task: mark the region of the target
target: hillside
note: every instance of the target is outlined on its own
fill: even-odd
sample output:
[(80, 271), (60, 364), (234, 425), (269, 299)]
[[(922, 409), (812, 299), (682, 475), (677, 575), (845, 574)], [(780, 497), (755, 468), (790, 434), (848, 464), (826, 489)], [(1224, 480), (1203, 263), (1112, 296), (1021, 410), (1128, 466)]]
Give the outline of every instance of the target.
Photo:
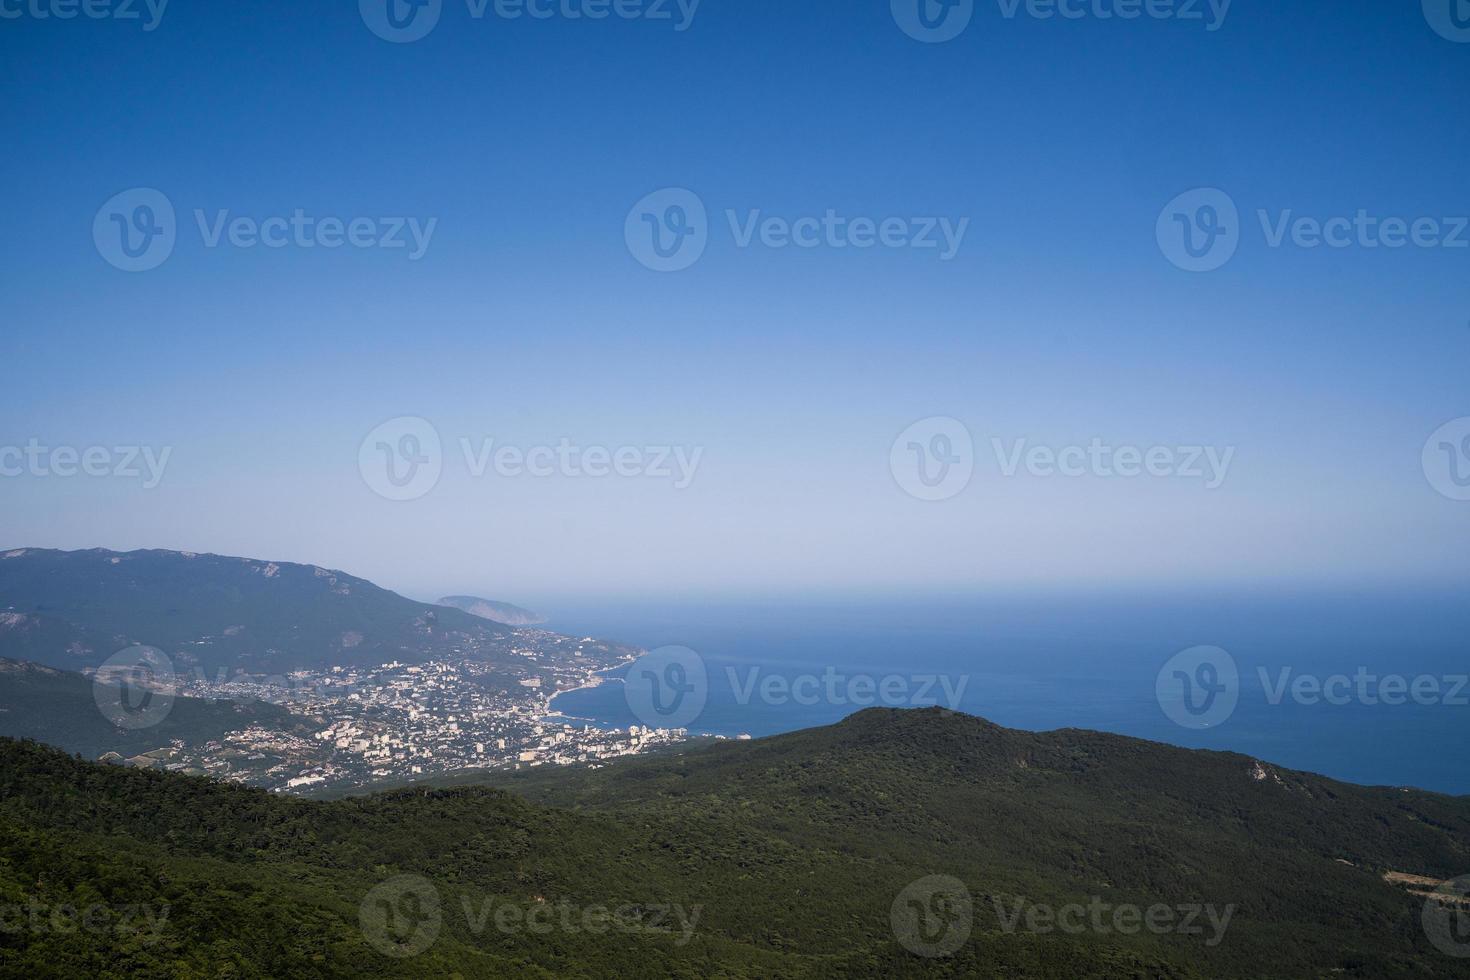
[[(149, 934), (24, 932), (0, 937), (0, 973), (128, 975), (338, 975), (571, 977), (1468, 977), (1470, 962), (1436, 951), (1419, 927), (1423, 900), (1383, 878), (1389, 870), (1437, 881), (1470, 870), (1470, 800), (1407, 791), (1354, 787), (1229, 754), (1202, 753), (1087, 732), (1021, 733), (947, 712), (874, 709), (832, 727), (580, 770), (535, 771), (496, 787), (417, 789), (327, 803), (301, 801), (179, 776), (90, 765), (33, 744), (0, 741), (0, 890), (13, 902), (123, 902), (169, 910), (165, 925)], [(1070, 904), (1234, 907), (1223, 933), (1152, 935), (1105, 928), (1074, 933), (1007, 927), (995, 910)], [(973, 934), (946, 958), (919, 957), (897, 941), (891, 915), (905, 887), (936, 874), (960, 880), (973, 896)], [(617, 931), (587, 929), (586, 912), (624, 909)]]
[(182, 667), (196, 666), (208, 673), (234, 669), (269, 672), (337, 665), (377, 664), (394, 660), (417, 662), (458, 650), (490, 654), (504, 647), (508, 628), (456, 609), (415, 602), (359, 578), (320, 567), (213, 555), (153, 550), (119, 553), (98, 549), (71, 552), (24, 548), (0, 553), (0, 656), (34, 661), (73, 670), (96, 665), (132, 643), (160, 647)]
[(132, 756), (164, 747), (176, 740), (197, 745), (221, 738), (225, 733), (260, 724), (277, 730), (309, 735), (314, 728), (282, 707), (258, 701), (209, 700), (175, 695), (167, 714), (150, 727), (134, 730), (113, 724), (96, 703), (93, 682), (87, 677), (37, 664), (0, 658), (0, 736), (32, 738), (91, 759), (110, 751)]

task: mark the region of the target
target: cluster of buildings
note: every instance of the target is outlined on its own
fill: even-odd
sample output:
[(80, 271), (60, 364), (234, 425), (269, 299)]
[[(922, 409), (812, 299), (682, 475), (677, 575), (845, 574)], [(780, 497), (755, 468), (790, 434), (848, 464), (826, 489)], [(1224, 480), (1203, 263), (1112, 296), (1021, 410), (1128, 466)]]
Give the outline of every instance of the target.
[(677, 744), (688, 736), (685, 730), (641, 727), (607, 730), (550, 716), (549, 705), (556, 693), (598, 683), (601, 672), (631, 659), (631, 651), (586, 638), (580, 640), (534, 629), (517, 629), (510, 647), (492, 661), (469, 653), (413, 665), (395, 661), (371, 667), (338, 666), (269, 677), (242, 675), (212, 681), (198, 676), (183, 685), (179, 693), (193, 697), (265, 701), (288, 709), (280, 728), (254, 723), (197, 746), (176, 741), (168, 747), (123, 762), (199, 773), (283, 792), (304, 793), (403, 782), (469, 770), (509, 769), (548, 765), (588, 764)]

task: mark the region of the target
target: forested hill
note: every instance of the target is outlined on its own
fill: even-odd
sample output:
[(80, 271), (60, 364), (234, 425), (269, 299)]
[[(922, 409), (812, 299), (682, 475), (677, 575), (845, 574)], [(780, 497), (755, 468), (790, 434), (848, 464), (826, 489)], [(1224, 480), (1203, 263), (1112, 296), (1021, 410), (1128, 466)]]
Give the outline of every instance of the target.
[[(0, 736), (32, 738), (91, 759), (111, 750), (128, 757), (164, 746), (177, 739), (190, 744), (202, 744), (256, 724), (308, 737), (315, 731), (307, 719), (293, 714), (286, 708), (256, 700), (211, 700), (172, 695), (168, 713), (156, 723), (136, 730), (118, 725), (97, 705), (98, 689), (91, 678), (38, 664), (0, 658)], [(119, 688), (118, 702), (139, 698), (137, 693), (124, 694)]]
[(0, 553), (0, 655), (75, 670), (97, 665), (134, 643), (159, 647), (180, 664), (266, 673), (336, 665), (378, 664), (394, 660), (416, 662), (454, 650), (492, 650), (505, 641), (507, 627), (453, 608), (416, 602), (346, 573), (308, 565), (182, 552), (154, 550), (121, 553), (98, 549), (70, 552), (22, 547)]
[[(621, 762), (596, 770), (536, 771), (501, 788), (414, 789), (325, 803), (302, 801), (171, 774), (97, 766), (31, 743), (0, 741), (0, 903), (150, 908), (156, 928), (64, 931), (32, 928), (0, 933), (0, 975), (170, 976), (761, 977), (1470, 977), (1470, 962), (1437, 951), (1420, 927), (1424, 899), (1383, 877), (1393, 871), (1441, 881), (1470, 869), (1470, 801), (1407, 791), (1353, 787), (1229, 754), (1201, 753), (1082, 731), (1027, 735), (951, 712), (869, 710), (832, 727)], [(1127, 930), (1108, 915), (1077, 933), (1023, 912), (1068, 907), (1203, 909), (1228, 914), (1228, 929)], [(966, 889), (973, 906), (957, 910), (921, 890), (938, 874)], [(919, 887), (918, 906), (936, 912), (917, 940), (894, 924)], [(941, 957), (932, 945), (959, 915), (969, 927)]]

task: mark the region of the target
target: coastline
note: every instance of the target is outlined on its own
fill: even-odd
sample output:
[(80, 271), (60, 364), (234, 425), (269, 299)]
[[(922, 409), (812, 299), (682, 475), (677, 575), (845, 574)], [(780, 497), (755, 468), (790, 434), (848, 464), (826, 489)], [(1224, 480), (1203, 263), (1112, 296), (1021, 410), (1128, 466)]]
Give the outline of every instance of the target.
[(554, 702), (563, 695), (579, 691), (594, 689), (615, 682), (621, 682), (622, 677), (609, 676), (615, 672), (622, 672), (632, 663), (637, 660), (637, 656), (631, 655), (611, 667), (590, 671), (583, 682), (575, 686), (556, 690), (545, 696), (538, 721), (553, 722), (558, 719), (570, 722), (578, 722), (590, 725), (600, 730), (609, 731), (614, 728), (594, 719), (561, 713), (554, 710)]

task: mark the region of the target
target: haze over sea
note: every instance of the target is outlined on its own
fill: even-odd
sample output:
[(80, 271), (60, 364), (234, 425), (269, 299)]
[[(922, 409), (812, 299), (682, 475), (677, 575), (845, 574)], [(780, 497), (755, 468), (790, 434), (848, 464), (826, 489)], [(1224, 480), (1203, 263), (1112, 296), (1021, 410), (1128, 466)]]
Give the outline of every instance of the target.
[[(947, 675), (955, 684), (968, 677), (957, 707), (1005, 726), (1038, 731), (1069, 727), (1107, 731), (1191, 747), (1237, 751), (1280, 765), (1370, 785), (1410, 785), (1448, 793), (1470, 793), (1466, 746), (1470, 725), (1470, 689), (1453, 690), (1470, 668), (1465, 653), (1470, 611), (1460, 595), (1401, 592), (1294, 594), (1277, 589), (1275, 595), (1191, 595), (839, 600), (583, 601), (546, 609), (555, 630), (611, 638), (651, 649), (677, 643), (699, 652), (709, 668), (709, 701), (690, 730), (708, 734), (761, 736), (835, 722), (865, 705), (830, 703), (824, 691), (815, 704), (740, 695), (752, 677), (822, 675), (830, 666), (840, 677)], [(1237, 661), (1241, 678), (1239, 705), (1224, 723), (1202, 732), (1183, 728), (1166, 717), (1154, 694), (1159, 670), (1177, 652), (1204, 644), (1222, 647)], [(1368, 675), (1437, 678), (1437, 703), (1369, 704), (1357, 695), (1356, 681), (1345, 704), (1275, 695), (1286, 668), (1290, 678)], [(616, 727), (640, 723), (627, 705), (620, 681), (558, 696), (553, 707), (565, 715)], [(935, 686), (928, 703), (945, 700), (943, 689)]]

